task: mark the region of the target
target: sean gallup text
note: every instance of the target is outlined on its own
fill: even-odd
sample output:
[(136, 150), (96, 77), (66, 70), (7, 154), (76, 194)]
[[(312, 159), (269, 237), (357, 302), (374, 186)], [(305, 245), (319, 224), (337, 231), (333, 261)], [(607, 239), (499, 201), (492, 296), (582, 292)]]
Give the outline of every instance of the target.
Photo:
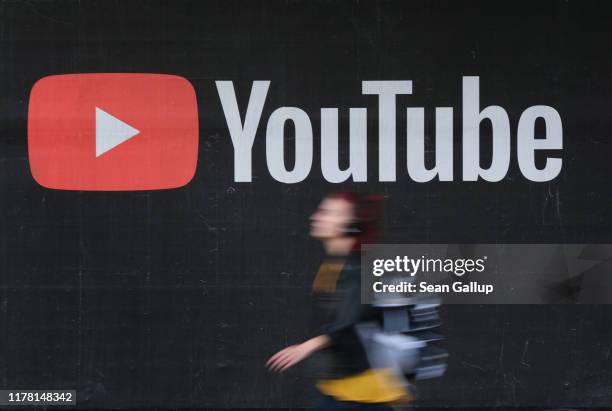
[(376, 293), (415, 293), (419, 292), (426, 293), (461, 293), (488, 294), (492, 293), (495, 285), (491, 284), (479, 283), (475, 281), (472, 281), (468, 283), (460, 282), (454, 282), (451, 284), (430, 284), (424, 281), (416, 283), (408, 282), (404, 281), (396, 284), (385, 284), (381, 281), (373, 282), (373, 291)]

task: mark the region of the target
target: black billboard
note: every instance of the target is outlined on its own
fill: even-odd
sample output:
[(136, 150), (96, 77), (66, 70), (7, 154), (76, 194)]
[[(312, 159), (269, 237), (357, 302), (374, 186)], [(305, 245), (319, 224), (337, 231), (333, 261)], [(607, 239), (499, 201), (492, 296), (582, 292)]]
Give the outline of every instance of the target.
[[(309, 218), (327, 193), (350, 191), (377, 193), (385, 197), (382, 243), (593, 244), (612, 242), (611, 152), (612, 38), (605, 2), (575, 1), (6, 1), (0, 2), (0, 235), (1, 324), (0, 388), (4, 390), (75, 390), (76, 405), (85, 408), (308, 407), (316, 394), (308, 362), (279, 375), (266, 370), (265, 362), (274, 352), (311, 336), (314, 322), (312, 284), (325, 252), (309, 234)], [(612, 306), (603, 304), (485, 305), (441, 305), (440, 310), (449, 365), (443, 377), (418, 382), (417, 405), (425, 407), (608, 407), (612, 405)]]

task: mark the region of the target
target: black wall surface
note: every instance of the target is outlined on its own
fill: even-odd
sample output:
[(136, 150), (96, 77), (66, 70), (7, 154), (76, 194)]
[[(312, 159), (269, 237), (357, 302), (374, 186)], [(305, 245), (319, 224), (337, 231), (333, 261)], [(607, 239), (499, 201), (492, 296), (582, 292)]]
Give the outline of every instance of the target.
[[(307, 234), (308, 217), (326, 191), (357, 189), (387, 194), (386, 242), (612, 242), (611, 163), (612, 36), (605, 2), (534, 1), (414, 1), (243, 1), (126, 1), (0, 2), (0, 259), (1, 287), (0, 388), (75, 388), (80, 406), (114, 407), (253, 406), (308, 406), (314, 393), (306, 366), (301, 365), (279, 377), (266, 371), (263, 364), (270, 354), (309, 335), (311, 308), (310, 284), (324, 252)], [(144, 72), (176, 74), (188, 78), (196, 89), (200, 120), (199, 164), (193, 181), (175, 190), (135, 192), (89, 192), (46, 190), (31, 177), (27, 155), (27, 112), (30, 87), (44, 75), (88, 72)], [(574, 406), (612, 406), (612, 306), (447, 306), (442, 309), (451, 357), (445, 377), (420, 384), (420, 404), (435, 406), (503, 405)], [(551, 183), (531, 183), (520, 174), (514, 153), (508, 177), (498, 183), (472, 182), (414, 183), (405, 172), (405, 106), (426, 106), (428, 135), (434, 131), (433, 107), (455, 106), (455, 142), (461, 143), (461, 78), (468, 75), (480, 75), (481, 106), (500, 104), (509, 113), (515, 150), (516, 124), (525, 107), (547, 104), (559, 111), (564, 127), (563, 171)], [(367, 107), (371, 158), (369, 183), (333, 185), (321, 178), (318, 143), (321, 107), (340, 107), (343, 134), (348, 130), (348, 107)], [(265, 122), (274, 108), (295, 105), (310, 114), (315, 135), (315, 160), (307, 180), (294, 185), (279, 184), (268, 173), (265, 157)], [(246, 108), (252, 80), (272, 80), (254, 147), (252, 183), (234, 183), (233, 150), (214, 80), (234, 80), (241, 107)], [(398, 97), (398, 182), (377, 182), (377, 98), (361, 95), (361, 80), (413, 80), (414, 95)], [(461, 152), (456, 148), (457, 172)], [(483, 123), (483, 136), (491, 130)]]

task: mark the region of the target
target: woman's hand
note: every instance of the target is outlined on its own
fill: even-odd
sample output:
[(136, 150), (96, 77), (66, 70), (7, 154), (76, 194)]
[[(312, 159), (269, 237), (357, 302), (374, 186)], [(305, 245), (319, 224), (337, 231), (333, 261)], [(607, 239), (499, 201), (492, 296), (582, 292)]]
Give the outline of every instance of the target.
[(267, 361), (266, 366), (272, 371), (276, 371), (281, 372), (296, 364), (308, 356), (312, 352), (303, 344), (288, 346), (274, 355)]
[(313, 352), (326, 346), (330, 340), (325, 334), (321, 336), (315, 337), (301, 344), (293, 345), (285, 348), (275, 354), (267, 361), (266, 366), (272, 371), (282, 372), (306, 358)]

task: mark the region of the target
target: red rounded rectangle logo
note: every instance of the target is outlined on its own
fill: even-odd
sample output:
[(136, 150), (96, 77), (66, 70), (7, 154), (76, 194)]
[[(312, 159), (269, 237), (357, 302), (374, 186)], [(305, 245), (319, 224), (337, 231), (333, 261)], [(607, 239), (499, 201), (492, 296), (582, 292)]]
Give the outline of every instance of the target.
[(106, 191), (147, 190), (175, 188), (185, 185), (192, 179), (196, 169), (198, 148), (198, 110), (194, 88), (186, 78), (173, 75), (117, 73), (49, 75), (39, 80), (31, 90), (28, 113), (28, 157), (33, 178), (42, 186), (53, 189)]

